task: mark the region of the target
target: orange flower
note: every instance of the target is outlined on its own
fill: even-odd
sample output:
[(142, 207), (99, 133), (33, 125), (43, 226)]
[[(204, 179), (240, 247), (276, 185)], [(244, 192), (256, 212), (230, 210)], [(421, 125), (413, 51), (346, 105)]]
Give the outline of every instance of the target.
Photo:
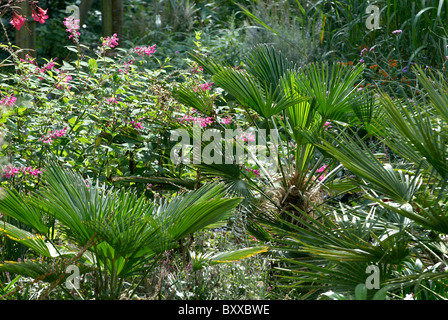
[(397, 67), (397, 65), (398, 61), (396, 60), (391, 60), (393, 59), (387, 61), (389, 62), (391, 67)]
[(384, 77), (388, 77), (387, 71), (386, 73), (384, 70), (380, 69), (378, 72)]

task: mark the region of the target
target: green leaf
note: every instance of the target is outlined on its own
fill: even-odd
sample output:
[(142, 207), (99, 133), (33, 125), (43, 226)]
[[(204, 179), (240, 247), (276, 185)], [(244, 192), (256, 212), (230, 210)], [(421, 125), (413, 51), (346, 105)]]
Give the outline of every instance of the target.
[(212, 265), (222, 263), (226, 263), (233, 262), (248, 258), (258, 254), (263, 253), (268, 251), (268, 247), (264, 246), (257, 246), (259, 247), (246, 248), (228, 252), (225, 252), (217, 254), (210, 258), (211, 263)]
[(96, 60), (92, 58), (90, 59), (89, 59), (88, 63), (89, 71), (93, 72), (91, 73), (96, 73), (97, 69), (98, 69), (98, 65)]
[(365, 284), (358, 284), (355, 288), (355, 296), (356, 300), (367, 300), (367, 288)]
[(389, 289), (390, 289), (390, 286), (385, 286), (376, 292), (373, 297), (372, 300), (385, 300)]
[(32, 233), (28, 231), (23, 230), (13, 225), (3, 221), (0, 227), (0, 231), (7, 235), (11, 239), (28, 247), (32, 249), (39, 254), (48, 257), (52, 257), (59, 256), (52, 244), (46, 242), (44, 237), (41, 235)]

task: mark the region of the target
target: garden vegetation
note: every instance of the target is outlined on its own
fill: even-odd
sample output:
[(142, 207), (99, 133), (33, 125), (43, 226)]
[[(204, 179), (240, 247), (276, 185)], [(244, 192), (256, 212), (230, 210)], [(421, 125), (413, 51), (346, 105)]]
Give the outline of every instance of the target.
[[(247, 0), (201, 0), (124, 0), (123, 34), (101, 35), (99, 0), (82, 21), (64, 11), (71, 1), (0, 0), (2, 30), (0, 73), (1, 192), (0, 199), (0, 300), (88, 300), (92, 299), (167, 300), (259, 300), (446, 300), (448, 296), (448, 85), (445, 74), (448, 58), (447, 17), (447, 1), (369, 1), (379, 8), (379, 29), (366, 29), (367, 1)], [(227, 129), (244, 132), (229, 143), (237, 151), (240, 142), (263, 144), (275, 163), (249, 155), (244, 163), (173, 162), (171, 152), (178, 142), (171, 133), (182, 129), (194, 140), (197, 128), (223, 134)], [(36, 22), (37, 44), (35, 52), (14, 45), (14, 32)], [(278, 133), (277, 141), (256, 134), (249, 130)], [(31, 17), (25, 18), (22, 5), (30, 6)]]

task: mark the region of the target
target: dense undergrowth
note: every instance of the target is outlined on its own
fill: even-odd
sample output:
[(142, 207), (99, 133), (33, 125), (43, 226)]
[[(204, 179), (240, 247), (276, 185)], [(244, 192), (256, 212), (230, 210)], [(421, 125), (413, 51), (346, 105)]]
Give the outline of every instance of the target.
[[(0, 92), (2, 145), (0, 273), (0, 299), (241, 299), (351, 300), (392, 299), (438, 300), (447, 298), (448, 105), (446, 16), (448, 11), (445, 1), (371, 1), (380, 8), (380, 29), (368, 30), (364, 22), (369, 16), (364, 1), (152, 1), (150, 11), (147, 1), (130, 0), (125, 4), (124, 38), (98, 36), (98, 7), (93, 7), (82, 29), (65, 11), (62, 5), (40, 0), (49, 13), (34, 8), (41, 35), (47, 39), (38, 46), (37, 57), (26, 55), (6, 40), (1, 45), (4, 56)], [(173, 150), (180, 146), (175, 131), (188, 141), (180, 162), (174, 161)], [(247, 157), (219, 163), (227, 146), (234, 152), (244, 151)], [(13, 26), (24, 22), (16, 15)], [(15, 8), (5, 5), (2, 14)]]

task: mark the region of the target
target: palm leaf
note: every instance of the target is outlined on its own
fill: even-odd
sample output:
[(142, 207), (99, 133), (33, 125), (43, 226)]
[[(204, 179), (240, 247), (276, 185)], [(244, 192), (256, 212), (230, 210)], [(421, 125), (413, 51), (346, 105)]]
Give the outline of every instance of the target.
[(295, 74), (297, 78), (296, 82), (300, 89), (300, 93), (308, 96), (312, 99), (316, 100), (317, 106), (317, 110), (324, 119), (343, 120), (357, 105), (365, 103), (357, 91), (357, 86), (360, 82), (360, 77), (364, 69), (362, 65), (353, 67), (334, 64), (330, 67), (328, 63), (325, 62), (320, 64), (316, 63), (311, 64), (304, 67)]
[(27, 231), (26, 231), (4, 221), (0, 227), (0, 231), (7, 235), (11, 239), (28, 247), (32, 249), (39, 254), (46, 257), (55, 257), (59, 255), (56, 250), (52, 244), (48, 242), (46, 242), (44, 236)]
[(206, 185), (197, 190), (186, 193), (182, 198), (175, 198), (168, 203), (164, 202), (156, 209), (155, 216), (162, 225), (162, 229), (166, 231), (175, 241), (179, 240), (188, 235), (208, 226), (224, 219), (228, 218), (234, 208), (241, 202), (241, 198), (224, 198), (225, 194), (223, 184), (215, 184)]
[[(20, 275), (24, 277), (28, 277), (45, 282), (52, 283), (57, 281), (61, 283), (65, 279), (69, 276), (65, 269), (65, 264), (60, 264), (52, 265), (48, 263), (44, 262), (28, 260), (29, 261), (20, 262), (8, 261), (0, 264), (0, 272), (7, 272)], [(81, 264), (77, 264), (80, 274), (86, 273), (92, 270), (92, 269)]]
[(190, 107), (198, 110), (205, 114), (210, 116), (212, 112), (214, 103), (214, 99), (213, 98), (208, 90), (196, 90), (185, 85), (181, 85), (173, 90), (173, 94), (176, 99), (180, 102)]
[(279, 86), (282, 78), (290, 70), (294, 70), (298, 68), (293, 63), (289, 62), (276, 50), (272, 46), (264, 45), (259, 45), (252, 50), (247, 61), (247, 71), (257, 79), (259, 83), (268, 84), (272, 85), (275, 88)]
[(48, 214), (45, 213), (43, 209), (38, 206), (34, 206), (32, 203), (31, 198), (21, 197), (16, 190), (5, 190), (6, 195), (0, 198), (0, 211), (5, 214), (17, 220), (39, 232), (40, 234), (45, 235), (49, 232), (49, 225), (45, 221), (49, 219)]
[(268, 247), (266, 246), (258, 246), (256, 247), (246, 248), (232, 251), (219, 253), (211, 257), (210, 260), (212, 265), (217, 264), (224, 263), (228, 263), (242, 260), (268, 251)]
[(283, 90), (279, 87), (275, 87), (273, 83), (259, 84), (252, 76), (245, 72), (234, 69), (226, 69), (216, 74), (213, 79), (216, 84), (221, 87), (236, 99), (242, 105), (253, 110), (263, 117), (268, 118), (293, 105), (307, 99), (303, 97), (298, 97), (294, 99), (291, 99), (283, 94)]
[[(361, 140), (355, 141), (345, 133), (341, 133), (336, 137), (329, 137), (333, 142), (333, 144), (325, 140), (318, 146), (333, 156), (342, 163), (344, 167), (364, 180), (356, 182), (358, 185), (367, 187), (371, 189), (386, 195), (390, 198), (400, 203), (406, 203), (411, 200), (421, 184), (421, 178), (417, 172), (411, 178), (408, 174), (398, 170), (394, 170), (391, 165), (381, 163), (377, 156), (368, 150), (367, 146)], [(364, 181), (370, 182), (368, 184)]]

